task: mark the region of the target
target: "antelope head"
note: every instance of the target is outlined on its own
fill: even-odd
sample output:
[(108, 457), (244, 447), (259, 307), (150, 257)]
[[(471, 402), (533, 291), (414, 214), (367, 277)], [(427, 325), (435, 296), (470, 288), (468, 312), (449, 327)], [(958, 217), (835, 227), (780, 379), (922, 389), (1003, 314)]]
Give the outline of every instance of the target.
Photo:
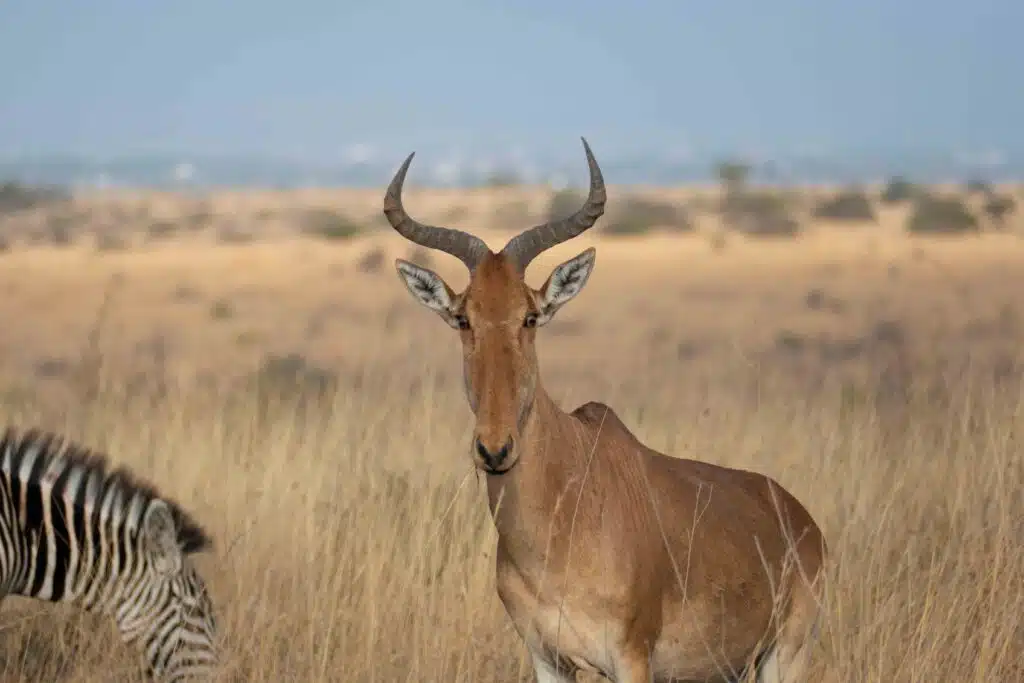
[(462, 346), (466, 395), (476, 419), (471, 451), (475, 465), (488, 474), (499, 475), (512, 470), (519, 458), (516, 445), (533, 408), (538, 384), (538, 363), (535, 348), (536, 329), (550, 321), (558, 310), (584, 288), (595, 263), (594, 247), (557, 266), (540, 289), (529, 288), (524, 279), (527, 266), (538, 254), (589, 229), (604, 212), (606, 193), (601, 171), (585, 139), (582, 140), (590, 172), (590, 190), (584, 205), (570, 217), (531, 228), (511, 239), (500, 252), (494, 254), (480, 238), (461, 231), (421, 224), (410, 217), (403, 208), (401, 194), (405, 178), (414, 154), (410, 154), (391, 181), (384, 198), (384, 213), (392, 227), (405, 238), (424, 247), (440, 250), (460, 259), (470, 271), (470, 280), (464, 292), (456, 294), (437, 273), (401, 259), (396, 260), (397, 271), (412, 295), (459, 333)]

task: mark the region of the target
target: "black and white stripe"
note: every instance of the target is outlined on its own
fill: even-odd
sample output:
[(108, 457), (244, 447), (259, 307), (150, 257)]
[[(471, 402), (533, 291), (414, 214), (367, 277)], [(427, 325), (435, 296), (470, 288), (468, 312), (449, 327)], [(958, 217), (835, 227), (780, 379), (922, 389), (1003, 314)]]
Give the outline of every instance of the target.
[(148, 671), (160, 680), (179, 681), (210, 676), (216, 663), (214, 612), (204, 584), (189, 556), (212, 545), (205, 531), (184, 510), (121, 467), (109, 472), (105, 458), (56, 435), (34, 430), (20, 434), (9, 428), (0, 439), (0, 598), (13, 594), (55, 602), (66, 602), (113, 616), (125, 642), (138, 643), (146, 656)]

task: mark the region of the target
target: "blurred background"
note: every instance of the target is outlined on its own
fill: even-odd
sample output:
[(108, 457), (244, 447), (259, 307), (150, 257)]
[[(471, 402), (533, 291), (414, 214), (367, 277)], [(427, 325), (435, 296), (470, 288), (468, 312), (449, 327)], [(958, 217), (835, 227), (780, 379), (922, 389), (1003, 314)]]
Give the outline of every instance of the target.
[[(219, 540), (212, 557), (202, 561), (224, 615), (231, 681), (530, 680), (529, 666), (493, 591), (493, 533), (465, 451), (472, 417), (462, 393), (460, 350), (448, 328), (412, 300), (392, 271), (395, 256), (434, 268), (459, 290), (469, 277), (455, 259), (405, 243), (383, 220), (383, 187), (413, 150), (405, 207), (422, 222), (471, 230), (497, 251), (516, 232), (576, 210), (588, 181), (580, 135), (588, 138), (610, 187), (606, 214), (591, 231), (537, 258), (526, 279), (538, 287), (556, 264), (597, 245), (597, 267), (585, 291), (538, 334), (542, 378), (567, 411), (588, 400), (608, 401), (644, 441), (672, 453), (766, 471), (794, 490), (825, 528), (837, 561), (830, 630), (818, 664), (838, 681), (1016, 680), (1024, 660), (1023, 460), (1019, 451), (1024, 328), (1024, 171), (1023, 4), (1012, 0), (696, 2), (395, 1), (383, 4), (315, 1), (58, 2), (9, 0), (0, 5), (0, 398), (9, 424), (53, 428), (126, 463), (195, 512)], [(134, 661), (96, 634), (111, 630), (68, 611), (10, 600), (0, 614), (0, 672), (13, 681), (136, 680)]]
[[(602, 270), (616, 268), (612, 261), (686, 263), (689, 272), (787, 252), (789, 274), (839, 259), (860, 258), (850, 277), (869, 290), (872, 267), (898, 279), (903, 263), (954, 288), (958, 276), (942, 275), (951, 235), (971, 239), (951, 251), (1001, 259), (1019, 248), (1021, 176), (1024, 171), (1024, 91), (1013, 86), (1024, 55), (1014, 33), (1024, 11), (1010, 0), (835, 4), (734, 2), (701, 5), (654, 1), (629, 10), (611, 3), (396, 2), (375, 6), (305, 0), (288, 6), (256, 1), (149, 5), (103, 0), (84, 6), (11, 1), (0, 10), (0, 57), (8, 66), (0, 108), (0, 231), (13, 288), (28, 286), (15, 264), (62, 264), (33, 295), (7, 297), (19, 320), (38, 315), (37, 295), (51, 302), (47, 315), (64, 333), (36, 332), (26, 323), (8, 337), (3, 362), (20, 368), (42, 351), (45, 378), (62, 371), (103, 298), (134, 268), (157, 274), (132, 292), (158, 287), (143, 307), (151, 318), (133, 345), (189, 346), (190, 340), (173, 340), (180, 317), (206, 308), (190, 328), (205, 349), (212, 329), (231, 327), (229, 356), (249, 359), (266, 351), (312, 355), (329, 364), (354, 358), (330, 327), (355, 314), (361, 325), (396, 324), (410, 307), (401, 299), (394, 311), (370, 296), (362, 313), (337, 284), (341, 272), (390, 270), (390, 254), (407, 248), (382, 221), (381, 190), (408, 152), (418, 152), (409, 178), (408, 208), (423, 220), (479, 232), (496, 248), (516, 231), (575, 210), (587, 179), (579, 136), (588, 136), (613, 191), (607, 214), (586, 239), (619, 238), (602, 250)], [(818, 281), (797, 283), (809, 309), (832, 310), (849, 296)], [(281, 331), (280, 318), (303, 309), (302, 333), (284, 341), (261, 338)], [(687, 305), (741, 310), (743, 301), (724, 306), (698, 291)], [(751, 346), (745, 330), (725, 327), (723, 344)], [(302, 278), (294, 276), (295, 250), (316, 253), (324, 268), (304, 257)], [(735, 277), (706, 274), (699, 288), (713, 288)], [(73, 281), (75, 301), (63, 315), (61, 291)], [(883, 305), (900, 297), (889, 280), (883, 280)], [(1004, 324), (1015, 315), (996, 302), (994, 315)], [(900, 326), (879, 309), (872, 324)], [(186, 280), (212, 277), (212, 292)], [(615, 344), (614, 337), (591, 338), (587, 345)], [(378, 289), (386, 297), (398, 289), (387, 280)], [(645, 325), (673, 327), (641, 315)], [(277, 283), (254, 271), (274, 270)], [(672, 339), (688, 349), (700, 342)]]
[(578, 136), (588, 135), (613, 182), (668, 185), (715, 179), (714, 166), (727, 159), (741, 161), (766, 182), (866, 182), (901, 173), (922, 181), (1013, 178), (1024, 170), (1024, 145), (1019, 131), (1024, 95), (1015, 85), (1021, 58), (1016, 32), (1023, 10), (1007, 0), (834, 4), (781, 0), (768, 9), (754, 1), (696, 4), (651, 0), (631, 9), (602, 0), (593, 3), (397, 2), (380, 5), (304, 0), (285, 6), (270, 2), (182, 2), (158, 5), (103, 0), (87, 5), (7, 2), (0, 16), (0, 54), (8, 69), (2, 101), (1, 171), (14, 180), (87, 186), (214, 187), (372, 186), (382, 184), (409, 150), (422, 154), (416, 180), (430, 186), (478, 186), (498, 181), (561, 184), (579, 180)]

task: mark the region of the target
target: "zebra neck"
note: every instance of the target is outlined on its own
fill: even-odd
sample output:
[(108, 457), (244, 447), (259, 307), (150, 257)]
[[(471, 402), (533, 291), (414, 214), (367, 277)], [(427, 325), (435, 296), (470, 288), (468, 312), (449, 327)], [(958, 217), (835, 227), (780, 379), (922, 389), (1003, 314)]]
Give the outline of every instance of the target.
[(111, 534), (110, 529), (91, 524), (62, 524), (50, 519), (41, 528), (29, 529), (24, 549), (23, 571), (11, 592), (36, 599), (70, 604), (88, 611), (115, 615), (128, 597), (126, 593), (131, 577), (141, 571), (132, 554), (133, 544), (121, 534)]

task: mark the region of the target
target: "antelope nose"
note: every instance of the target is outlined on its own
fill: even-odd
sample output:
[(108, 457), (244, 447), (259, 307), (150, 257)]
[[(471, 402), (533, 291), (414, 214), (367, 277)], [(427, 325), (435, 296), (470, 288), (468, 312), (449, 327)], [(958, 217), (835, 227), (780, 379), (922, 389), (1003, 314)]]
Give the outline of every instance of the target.
[(512, 449), (513, 441), (511, 436), (500, 449), (496, 451), (489, 450), (481, 441), (477, 436), (475, 449), (487, 469), (494, 471), (500, 470), (502, 464), (507, 458)]

